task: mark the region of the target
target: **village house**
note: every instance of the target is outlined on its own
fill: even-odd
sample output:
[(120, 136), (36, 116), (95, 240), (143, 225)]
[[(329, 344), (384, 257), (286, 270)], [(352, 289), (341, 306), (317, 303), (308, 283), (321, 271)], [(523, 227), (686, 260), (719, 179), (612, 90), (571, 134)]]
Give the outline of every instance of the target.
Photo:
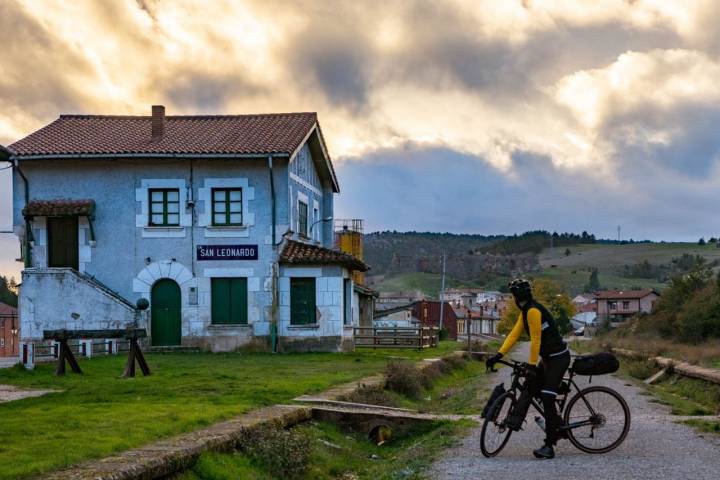
[(620, 291), (614, 290), (602, 291), (596, 292), (596, 306), (597, 320), (600, 324), (604, 322), (617, 323), (624, 322), (630, 318), (641, 313), (651, 313), (657, 300), (661, 294), (652, 289), (643, 289), (641, 290), (632, 290)]
[(19, 328), (18, 313), (16, 308), (0, 302), (0, 357), (17, 357), (19, 353)]
[(447, 333), (449, 339), (457, 339), (457, 318), (454, 310), (449, 302), (445, 302), (445, 305), (441, 308), (441, 302), (429, 300), (419, 300), (403, 305), (393, 306), (389, 308), (381, 310), (376, 310), (374, 318), (374, 326), (391, 328), (398, 327), (440, 327), (441, 309), (442, 310), (442, 327)]
[[(340, 187), (315, 113), (208, 116), (167, 116), (163, 106), (153, 106), (151, 116), (62, 115), (55, 121), (1, 151), (14, 166), (14, 229), (20, 240), (25, 264), (19, 298), (21, 342), (40, 342), (44, 329), (97, 329), (122, 328), (134, 321), (148, 330), (150, 346), (184, 346), (229, 352), (252, 342), (277, 346), (278, 350), (344, 350), (353, 349), (353, 328), (360, 320), (352, 272), (368, 270), (365, 264), (354, 256), (333, 249), (333, 204)], [(134, 307), (140, 297), (149, 300), (150, 310), (140, 314)]]

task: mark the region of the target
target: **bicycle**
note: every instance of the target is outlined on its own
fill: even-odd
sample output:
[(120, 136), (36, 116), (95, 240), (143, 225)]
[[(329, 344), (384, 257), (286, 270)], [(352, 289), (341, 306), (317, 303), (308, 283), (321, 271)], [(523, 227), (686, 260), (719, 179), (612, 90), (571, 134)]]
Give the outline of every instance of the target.
[[(580, 389), (573, 379), (575, 375), (572, 365), (559, 388), (557, 403), (563, 425), (560, 430), (561, 435), (566, 437), (574, 446), (583, 452), (597, 454), (606, 453), (618, 447), (625, 439), (630, 427), (630, 413), (628, 405), (622, 396), (613, 389), (599, 385)], [(504, 448), (514, 430), (508, 426), (509, 417), (517, 401), (519, 392), (526, 388), (528, 365), (521, 362), (500, 360), (497, 362), (513, 368), (511, 387), (493, 402), (487, 414), (481, 430), (481, 449), (484, 457), (494, 457)], [(530, 404), (544, 417), (542, 406), (534, 396)], [(572, 386), (577, 393), (568, 401)]]

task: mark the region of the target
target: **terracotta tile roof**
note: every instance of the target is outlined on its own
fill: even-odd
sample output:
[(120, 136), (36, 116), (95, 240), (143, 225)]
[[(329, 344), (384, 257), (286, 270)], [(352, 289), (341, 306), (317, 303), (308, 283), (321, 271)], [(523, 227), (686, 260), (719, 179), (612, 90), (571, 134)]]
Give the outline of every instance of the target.
[(260, 154), (280, 153), (290, 154), (296, 150), (317, 122), (316, 112), (248, 115), (206, 116), (165, 116), (164, 135), (158, 140), (153, 140), (151, 133), (152, 116), (62, 115), (55, 121), (7, 147), (15, 156), (58, 155), (135, 154)]
[(596, 293), (596, 298), (599, 299), (640, 299), (652, 293), (659, 295), (659, 293), (652, 289), (644, 289), (640, 290), (614, 291), (610, 290), (606, 291), (600, 291)]
[(17, 316), (17, 308), (11, 306), (4, 303), (0, 302), (0, 316)]
[(364, 271), (370, 270), (364, 262), (349, 254), (334, 250), (329, 249), (292, 240), (288, 240), (285, 245), (280, 255), (280, 262), (286, 264), (297, 264), (301, 265), (320, 264), (341, 265), (353, 270)]
[(95, 206), (95, 201), (90, 199), (80, 199), (76, 200), (70, 199), (60, 199), (56, 200), (40, 200), (30, 201), (26, 207), (22, 211), (23, 216), (27, 217), (42, 216), (89, 216), (93, 214)]

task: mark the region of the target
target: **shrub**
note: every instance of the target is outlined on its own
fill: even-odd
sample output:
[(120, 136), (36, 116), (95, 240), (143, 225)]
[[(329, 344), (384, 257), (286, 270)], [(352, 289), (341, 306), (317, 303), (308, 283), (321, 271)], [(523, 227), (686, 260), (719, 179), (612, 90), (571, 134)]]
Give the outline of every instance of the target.
[(421, 373), (410, 361), (391, 361), (386, 368), (386, 388), (397, 393), (416, 399), (420, 397), (422, 390)]
[(311, 443), (307, 436), (296, 430), (286, 430), (276, 425), (248, 429), (243, 431), (238, 442), (240, 447), (251, 460), (259, 466), (265, 468), (276, 478), (283, 478), (294, 479), (303, 477), (309, 465)]
[(628, 374), (634, 378), (644, 380), (648, 378), (654, 374), (658, 369), (649, 361), (642, 361), (630, 360), (626, 361)]
[(362, 385), (353, 392), (342, 397), (341, 400), (356, 403), (371, 405), (379, 405), (393, 407), (397, 407), (398, 403), (380, 386), (372, 386)]
[(472, 340), (469, 347), (467, 343), (464, 343), (463, 348), (464, 351), (477, 352), (482, 352), (484, 348), (484, 345), (482, 341), (475, 339), (477, 340)]
[(439, 362), (432, 362), (423, 368), (421, 372), (421, 382), (422, 386), (426, 389), (430, 389), (433, 385), (436, 380), (443, 375), (443, 373), (440, 368)]
[(455, 355), (451, 355), (442, 358), (440, 363), (444, 363), (448, 366), (450, 371), (457, 369), (463, 368), (467, 365), (467, 360), (460, 356)]

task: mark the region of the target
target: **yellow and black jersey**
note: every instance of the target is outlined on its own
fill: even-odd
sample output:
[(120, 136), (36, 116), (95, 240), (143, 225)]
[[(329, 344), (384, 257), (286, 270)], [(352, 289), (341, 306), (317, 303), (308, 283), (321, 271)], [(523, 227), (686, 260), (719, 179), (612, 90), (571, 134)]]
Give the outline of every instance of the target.
[(538, 356), (545, 358), (559, 355), (567, 351), (567, 346), (559, 332), (557, 325), (551, 313), (541, 304), (533, 300), (527, 303), (522, 310), (513, 328), (506, 338), (499, 352), (505, 356), (517, 341), (524, 330), (530, 337), (531, 345), (528, 363), (533, 365), (537, 364)]

